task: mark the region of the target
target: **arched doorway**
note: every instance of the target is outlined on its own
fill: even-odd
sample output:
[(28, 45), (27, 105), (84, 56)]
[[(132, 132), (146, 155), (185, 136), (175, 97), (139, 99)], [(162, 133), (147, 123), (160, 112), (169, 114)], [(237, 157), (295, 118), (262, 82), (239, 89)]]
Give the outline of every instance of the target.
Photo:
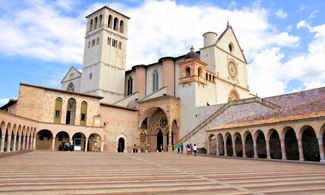
[(87, 151), (91, 151), (100, 152), (101, 150), (101, 138), (98, 134), (94, 133), (90, 135), (89, 138), (89, 146), (88, 144), (89, 150)]
[(285, 146), (286, 156), (288, 160), (299, 160), (299, 153), (298, 144), (295, 132), (291, 127), (287, 127), (286, 129), (285, 138)]
[(209, 154), (215, 155), (216, 153), (216, 139), (214, 135), (212, 133), (209, 137)]
[(86, 141), (86, 136), (82, 133), (75, 133), (72, 138), (73, 144), (73, 150), (76, 151), (85, 151)]
[[(38, 150), (51, 150), (52, 148), (52, 143), (53, 137), (52, 133), (48, 130), (44, 129), (46, 130), (41, 130), (37, 133), (36, 148)], [(23, 137), (22, 135), (22, 139), (23, 141)], [(22, 144), (24, 144), (23, 142)]]
[(75, 116), (76, 104), (76, 100), (72, 98), (71, 97), (68, 101), (67, 105), (66, 120), (66, 124), (70, 124), (74, 125), (75, 123)]
[(225, 153), (224, 148), (224, 142), (222, 134), (218, 134), (217, 140), (218, 142), (218, 151), (220, 156), (224, 156)]
[(238, 134), (235, 134), (235, 139), (236, 137), (235, 142), (235, 148), (236, 156), (239, 157), (243, 157), (243, 153), (242, 140), (240, 134), (236, 133)]
[(118, 146), (117, 151), (121, 153), (123, 153), (125, 149), (125, 142), (124, 138), (119, 138), (118, 142)]
[(303, 128), (302, 139), (302, 143), (304, 159), (306, 161), (320, 161), (320, 154), (318, 142), (316, 135), (312, 127), (308, 126), (304, 127)]
[(257, 133), (256, 142), (257, 152), (258, 158), (267, 158), (266, 144), (265, 137), (263, 132), (259, 130)]
[(254, 148), (253, 141), (251, 133), (248, 133), (245, 139), (245, 149), (247, 158), (253, 158), (254, 156)]
[(159, 132), (157, 134), (157, 151), (161, 152), (161, 145), (163, 149), (164, 148), (163, 143), (163, 134), (160, 129)]
[(69, 141), (69, 136), (67, 132), (62, 131), (58, 133), (57, 134), (55, 138), (55, 150), (59, 150), (59, 147), (62, 142), (69, 142), (70, 140)]
[(227, 139), (226, 137), (226, 142), (227, 148), (226, 146), (227, 150), (227, 155), (229, 156), (233, 156), (233, 149), (232, 138), (230, 134), (226, 135)]
[(275, 130), (271, 130), (272, 132), (269, 139), (270, 153), (270, 157), (273, 159), (282, 159), (281, 144), (278, 132)]

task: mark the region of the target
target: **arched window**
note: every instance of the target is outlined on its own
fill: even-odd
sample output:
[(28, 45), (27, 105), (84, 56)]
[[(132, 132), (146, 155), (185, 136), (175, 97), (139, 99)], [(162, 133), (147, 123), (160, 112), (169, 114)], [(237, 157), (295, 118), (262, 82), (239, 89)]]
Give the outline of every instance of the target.
[(158, 72), (156, 71), (154, 71), (153, 76), (153, 92), (157, 91), (158, 90), (159, 76)]
[(90, 22), (90, 27), (89, 31), (91, 31), (93, 26), (93, 19), (91, 19)]
[(99, 27), (103, 26), (102, 25), (102, 15), (100, 15), (99, 18)]
[(54, 123), (60, 124), (61, 123), (61, 119), (62, 105), (62, 98), (58, 97), (57, 96), (55, 104), (54, 119)]
[(118, 31), (118, 27), (119, 23), (118, 18), (115, 17), (114, 19), (114, 23), (113, 28), (114, 30)]
[(120, 40), (119, 43), (118, 48), (121, 49), (122, 49), (122, 42)]
[(122, 19), (120, 22), (120, 32), (123, 33), (124, 33), (124, 21)]
[(67, 107), (66, 120), (66, 124), (70, 124), (74, 125), (75, 123), (75, 115), (76, 103), (75, 99), (71, 98), (70, 98), (67, 103)]
[(201, 77), (202, 69), (200, 67), (198, 70), (198, 77)]
[(186, 69), (186, 77), (190, 77), (191, 73), (190, 68), (188, 66)]
[(234, 48), (233, 49), (233, 44), (231, 43), (229, 43), (228, 47), (229, 45), (229, 51), (232, 52)]
[(74, 92), (74, 85), (71, 81), (68, 85), (67, 90), (68, 91)]
[(95, 17), (95, 21), (94, 28), (95, 30), (97, 28), (98, 18), (99, 17)]
[(112, 28), (112, 17), (113, 16), (109, 15), (108, 20), (108, 27), (111, 28)]
[(206, 73), (206, 80), (208, 80), (208, 73)]
[(87, 102), (83, 101), (81, 105), (81, 110), (80, 125), (82, 126), (86, 126), (87, 111)]
[(132, 93), (132, 89), (133, 85), (132, 87), (133, 83), (133, 79), (130, 77), (128, 80), (128, 88), (127, 95), (131, 95)]

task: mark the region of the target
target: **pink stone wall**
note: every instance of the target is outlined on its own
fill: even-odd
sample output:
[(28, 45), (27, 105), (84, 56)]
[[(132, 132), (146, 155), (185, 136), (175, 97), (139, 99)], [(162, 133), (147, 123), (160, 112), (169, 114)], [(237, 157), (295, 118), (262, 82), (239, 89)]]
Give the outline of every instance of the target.
[(137, 66), (136, 69), (136, 85), (135, 90), (139, 92), (139, 98), (141, 98), (145, 96), (146, 94), (146, 68), (143, 66)]
[(175, 94), (175, 71), (174, 66), (175, 64), (173, 60), (168, 58), (163, 60), (163, 85), (164, 87), (167, 86), (167, 95), (174, 96)]

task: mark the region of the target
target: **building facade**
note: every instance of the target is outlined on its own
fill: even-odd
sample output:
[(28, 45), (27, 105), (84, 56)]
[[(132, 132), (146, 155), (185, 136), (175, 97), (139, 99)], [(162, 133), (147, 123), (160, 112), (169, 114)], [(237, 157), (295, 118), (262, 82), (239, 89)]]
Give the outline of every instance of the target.
[[(82, 72), (72, 66), (61, 82), (61, 90), (21, 83), (18, 100), (12, 100), (1, 108), (1, 135), (0, 150), (9, 152), (26, 148), (32, 149), (57, 150), (61, 143), (67, 141), (72, 142), (76, 150), (91, 151), (128, 152), (135, 144), (140, 152), (172, 151), (179, 144), (196, 143), (202, 152), (206, 151), (211, 154), (242, 157), (253, 157), (320, 161), (324, 161), (323, 134), (323, 118), (325, 89), (323, 88), (261, 99), (249, 93), (247, 66), (247, 62), (233, 29), (229, 24), (219, 36), (214, 32), (203, 33), (202, 46), (197, 52), (193, 48), (186, 54), (174, 57), (163, 57), (151, 64), (134, 65), (130, 70), (125, 71), (129, 17), (106, 6), (85, 17), (87, 21)], [(305, 151), (313, 151), (313, 156), (320, 156), (312, 158)], [(297, 150), (307, 158), (297, 157)], [(291, 155), (295, 158), (286, 158)]]

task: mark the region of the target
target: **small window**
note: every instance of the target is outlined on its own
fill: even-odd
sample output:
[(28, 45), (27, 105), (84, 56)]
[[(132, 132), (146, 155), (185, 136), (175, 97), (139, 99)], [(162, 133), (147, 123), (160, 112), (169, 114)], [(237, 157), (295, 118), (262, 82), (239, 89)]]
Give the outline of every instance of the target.
[(154, 71), (153, 76), (153, 92), (157, 91), (158, 90), (159, 76), (158, 72), (156, 71)]
[(122, 47), (122, 42), (120, 40), (118, 47), (120, 50)]
[(88, 43), (88, 48), (90, 48), (90, 40)]
[(60, 110), (56, 110), (55, 113), (55, 117), (57, 120), (60, 116)]
[(233, 50), (233, 44), (231, 43), (229, 43), (229, 51), (232, 52)]
[(107, 44), (110, 45), (111, 45), (111, 38), (109, 36), (107, 39)]
[(112, 44), (113, 47), (117, 47), (117, 40), (113, 39)]
[(186, 77), (190, 77), (191, 74), (190, 69), (188, 66), (186, 69)]
[(208, 80), (208, 73), (206, 73), (206, 80)]
[(108, 22), (108, 27), (111, 28), (112, 28), (112, 15), (109, 15)]
[(96, 45), (100, 44), (99, 43), (99, 38), (97, 38), (96, 41)]
[(95, 40), (92, 40), (92, 46), (96, 45), (95, 44)]
[(92, 31), (93, 24), (93, 20), (91, 18), (90, 22), (90, 26), (89, 31)]
[(92, 73), (89, 74), (89, 79), (92, 79)]
[(118, 18), (115, 17), (114, 19), (114, 23), (113, 28), (114, 30), (118, 31), (119, 23)]
[(86, 120), (86, 114), (81, 114), (81, 120), (84, 121)]

